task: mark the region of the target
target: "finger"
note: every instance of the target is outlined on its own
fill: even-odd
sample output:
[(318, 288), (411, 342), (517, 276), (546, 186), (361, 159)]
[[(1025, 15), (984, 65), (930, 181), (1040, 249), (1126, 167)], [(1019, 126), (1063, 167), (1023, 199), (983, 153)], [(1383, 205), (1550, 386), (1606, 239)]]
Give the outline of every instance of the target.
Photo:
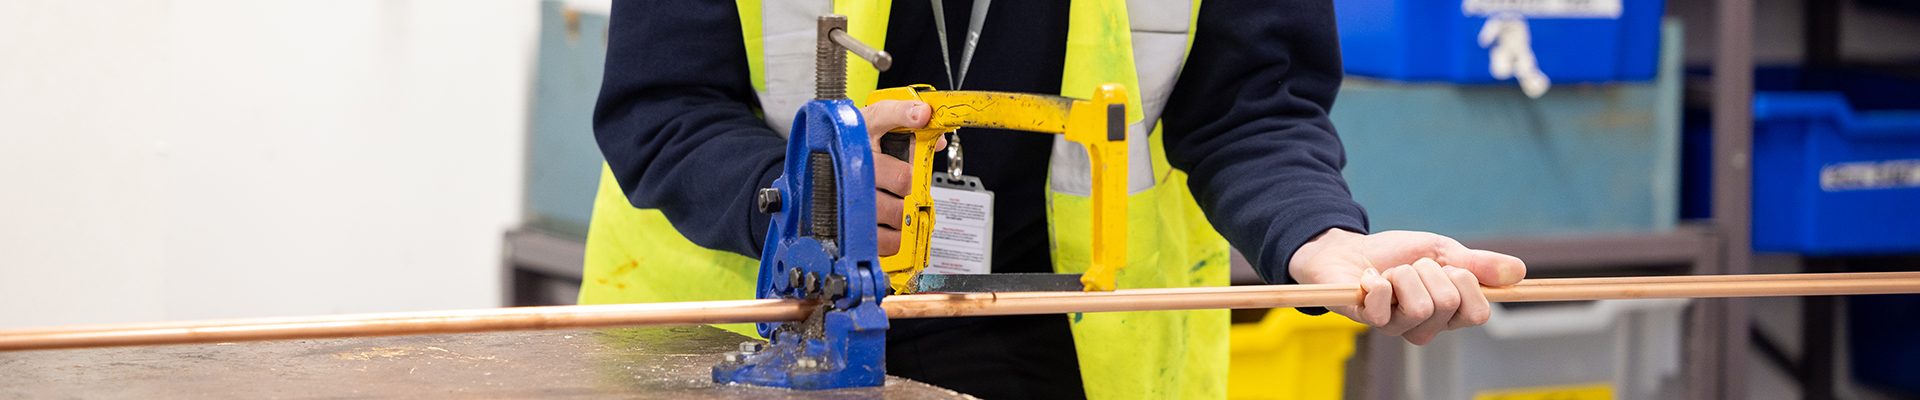
[[(1356, 276), (1351, 276), (1351, 282), (1359, 285), (1362, 290), (1362, 296), (1360, 304), (1345, 306), (1330, 306), (1329, 309), (1351, 319), (1356, 322), (1376, 327), (1383, 325), (1391, 319), (1392, 293), (1392, 287), (1385, 279), (1380, 276), (1378, 271), (1370, 268), (1365, 268)], [(1319, 283), (1344, 283), (1342, 279)]]
[(1443, 268), (1455, 286), (1461, 292), (1461, 306), (1450, 323), (1448, 329), (1455, 329), (1482, 325), (1486, 323), (1490, 317), (1490, 305), (1480, 287), (1479, 281), (1472, 273), (1459, 268), (1449, 266)]
[(1408, 314), (1404, 311), (1396, 307), (1392, 312), (1392, 321), (1386, 325), (1377, 328), (1383, 333), (1393, 336), (1404, 336), (1414, 327), (1416, 322), (1425, 320), (1422, 318), (1416, 318)]
[(902, 227), (904, 202), (902, 198), (883, 192), (877, 192), (875, 197), (876, 221), (879, 225), (896, 229)]
[(870, 139), (877, 145), (878, 139), (888, 131), (899, 128), (922, 128), (927, 124), (932, 109), (926, 103), (919, 101), (882, 100), (869, 105), (861, 110), (869, 132)]
[(1372, 326), (1372, 324), (1368, 321), (1364, 315), (1364, 307), (1357, 306), (1332, 306), (1326, 307), (1331, 311), (1346, 317), (1355, 322)]
[(904, 161), (876, 153), (873, 159), (875, 178), (875, 185), (877, 189), (883, 190), (902, 198), (912, 194), (912, 165)]
[(900, 230), (890, 228), (883, 226), (877, 227), (877, 243), (879, 256), (891, 256), (899, 252), (901, 236)]
[(1391, 319), (1393, 307), (1393, 285), (1381, 275), (1378, 270), (1368, 268), (1359, 283), (1366, 292), (1360, 312), (1365, 319), (1363, 323), (1377, 327), (1385, 326)]
[(1436, 338), (1439, 332), (1435, 331), (1425, 330), (1424, 327), (1418, 327), (1414, 330), (1411, 330), (1402, 334), (1401, 337), (1409, 343), (1422, 346), (1429, 343)]
[(1429, 318), (1422, 321), (1403, 335), (1409, 342), (1418, 345), (1423, 345), (1429, 342), (1440, 332), (1447, 330), (1460, 304), (1460, 295), (1453, 283), (1437, 263), (1430, 259), (1423, 258), (1415, 262), (1412, 267), (1419, 275), (1432, 300), (1433, 308)]
[(1491, 251), (1470, 249), (1450, 238), (1441, 237), (1434, 244), (1434, 251), (1438, 256), (1438, 263), (1464, 269), (1474, 274), (1482, 284), (1490, 286), (1505, 286), (1517, 283), (1524, 278), (1526, 270), (1524, 262), (1516, 257)]
[(1404, 265), (1389, 269), (1382, 274), (1393, 286), (1395, 299), (1399, 303), (1394, 308), (1395, 314), (1391, 321), (1380, 328), (1383, 332), (1393, 335), (1399, 335), (1411, 329), (1432, 316), (1432, 300), (1418, 274), (1411, 266)]

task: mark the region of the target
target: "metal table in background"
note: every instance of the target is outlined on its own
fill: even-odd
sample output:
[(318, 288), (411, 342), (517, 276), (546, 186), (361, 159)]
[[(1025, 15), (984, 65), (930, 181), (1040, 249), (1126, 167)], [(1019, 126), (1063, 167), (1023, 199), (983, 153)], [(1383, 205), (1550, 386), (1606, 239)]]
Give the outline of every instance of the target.
[(639, 398), (652, 399), (972, 399), (967, 395), (910, 380), (890, 376), (884, 387), (813, 391), (714, 384), (708, 368), (748, 338), (707, 326), (688, 326), (311, 340), (14, 352), (0, 353), (0, 398), (48, 398), (131, 399), (202, 397), (231, 398), (538, 398), (561, 399)]

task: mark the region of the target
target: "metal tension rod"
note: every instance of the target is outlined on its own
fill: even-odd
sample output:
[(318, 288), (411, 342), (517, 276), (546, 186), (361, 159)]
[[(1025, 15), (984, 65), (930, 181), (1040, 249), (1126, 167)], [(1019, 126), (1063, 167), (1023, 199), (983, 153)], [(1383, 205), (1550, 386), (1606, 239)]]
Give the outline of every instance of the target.
[[(511, 331), (789, 321), (803, 319), (812, 312), (813, 304), (796, 300), (739, 300), (723, 301), (504, 308), (493, 309), (117, 324), (0, 330), (0, 351), (103, 347)], [(1317, 284), (1147, 289), (1125, 289), (1108, 292), (1030, 292), (896, 295), (885, 298), (882, 304), (890, 318), (916, 318), (1057, 313), (1356, 305), (1364, 295), (1356, 284)], [(1754, 297), (1920, 293), (1920, 272), (1724, 275), (1551, 279), (1527, 280), (1513, 286), (1481, 288), (1490, 302), (1521, 302), (1653, 298)]]

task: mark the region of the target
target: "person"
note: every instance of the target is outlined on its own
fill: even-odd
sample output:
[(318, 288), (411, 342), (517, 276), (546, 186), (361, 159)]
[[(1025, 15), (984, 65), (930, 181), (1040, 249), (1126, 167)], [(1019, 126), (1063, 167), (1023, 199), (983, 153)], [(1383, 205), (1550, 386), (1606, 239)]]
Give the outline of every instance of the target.
[[(1363, 304), (1331, 310), (1419, 345), (1443, 331), (1485, 323), (1490, 310), (1479, 286), (1516, 284), (1525, 275), (1525, 264), (1512, 256), (1467, 248), (1438, 234), (1400, 231), (1369, 233), (1364, 209), (1353, 201), (1341, 176), (1345, 154), (1328, 116), (1342, 78), (1332, 4), (1327, 0), (1208, 0), (1196, 9), (1189, 1), (906, 1), (841, 3), (832, 10), (849, 15), (849, 33), (894, 55), (891, 70), (851, 74), (848, 93), (857, 102), (872, 88), (931, 83), (934, 87), (1087, 96), (1095, 83), (1129, 84), (1130, 196), (1128, 267), (1122, 271), (1120, 287), (1225, 286), (1228, 244), (1243, 251), (1267, 283), (1358, 283), (1366, 292)], [(595, 135), (607, 162), (589, 239), (582, 303), (749, 299), (769, 216), (755, 212), (754, 193), (779, 177), (785, 147), (782, 132), (812, 92), (813, 16), (828, 13), (827, 2), (617, 2), (613, 10), (604, 83), (594, 115)], [(987, 398), (1224, 397), (1227, 315), (1221, 310), (894, 320), (888, 333), (887, 372)], [(1071, 181), (1075, 146), (1044, 134), (969, 128), (957, 133), (966, 153), (965, 171), (995, 192), (991, 272), (1075, 272), (1087, 257), (1084, 238), (1085, 192)], [(881, 253), (897, 250), (900, 196), (909, 192), (906, 162), (874, 155)], [(930, 108), (919, 102), (878, 102), (862, 109), (871, 134), (926, 124)]]

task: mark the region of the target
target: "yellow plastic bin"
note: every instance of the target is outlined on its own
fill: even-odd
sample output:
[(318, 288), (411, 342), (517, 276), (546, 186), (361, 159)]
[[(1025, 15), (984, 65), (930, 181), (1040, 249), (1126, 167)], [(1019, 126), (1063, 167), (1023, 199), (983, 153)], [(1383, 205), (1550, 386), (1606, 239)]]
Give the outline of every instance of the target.
[(1231, 325), (1231, 352), (1228, 393), (1229, 399), (1338, 399), (1342, 397), (1346, 361), (1354, 351), (1355, 335), (1365, 331), (1367, 326), (1333, 313), (1316, 316), (1303, 314), (1292, 308), (1272, 309), (1259, 323)]

